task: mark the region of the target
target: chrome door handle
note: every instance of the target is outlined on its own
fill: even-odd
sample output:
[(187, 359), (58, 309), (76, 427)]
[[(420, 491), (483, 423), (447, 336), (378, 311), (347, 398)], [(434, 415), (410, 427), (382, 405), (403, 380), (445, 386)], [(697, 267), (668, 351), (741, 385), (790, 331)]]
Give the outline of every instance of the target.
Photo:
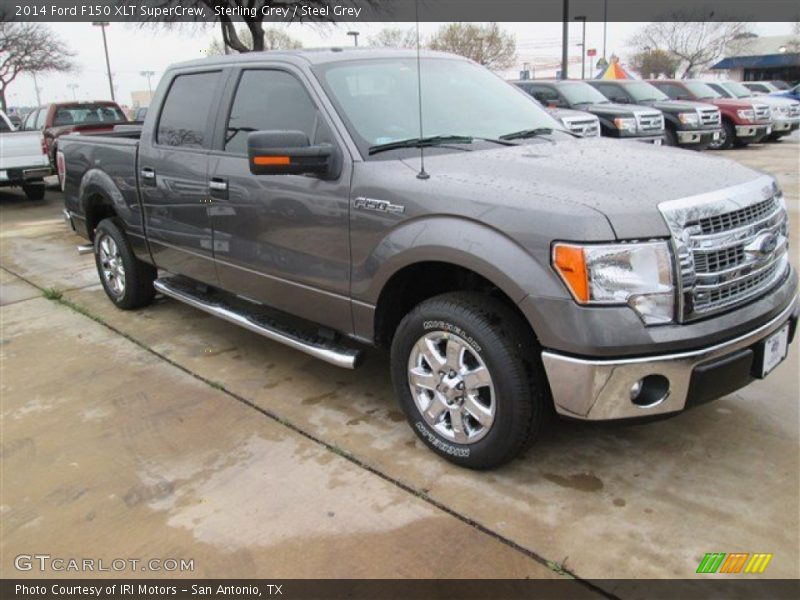
[(154, 170), (150, 168), (143, 168), (140, 172), (141, 177), (145, 179), (155, 179), (156, 174)]
[(227, 182), (218, 180), (211, 180), (207, 183), (210, 190), (221, 191), (227, 191), (228, 185), (227, 187)]

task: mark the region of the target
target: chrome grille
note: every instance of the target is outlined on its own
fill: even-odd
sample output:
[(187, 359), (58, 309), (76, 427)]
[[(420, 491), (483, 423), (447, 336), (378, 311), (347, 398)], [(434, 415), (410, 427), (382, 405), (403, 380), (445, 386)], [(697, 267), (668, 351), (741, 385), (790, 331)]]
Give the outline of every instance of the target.
[(639, 131), (649, 132), (660, 131), (664, 129), (664, 120), (663, 115), (659, 112), (638, 112), (634, 113), (637, 123)]
[(701, 219), (694, 223), (688, 223), (687, 226), (696, 225), (700, 227), (701, 233), (706, 234), (716, 233), (746, 225), (754, 222), (773, 212), (776, 207), (776, 199), (773, 197), (753, 205), (734, 211)]
[(795, 103), (788, 107), (788, 113), (790, 117), (796, 117), (800, 116), (800, 103)]
[(771, 110), (768, 105), (760, 104), (755, 104), (754, 108), (756, 120), (761, 121), (765, 121), (771, 119)]
[(711, 109), (699, 109), (699, 113), (702, 126), (719, 126), (721, 122), (721, 118), (720, 111), (715, 108)]
[(771, 178), (763, 177), (754, 182), (715, 193), (662, 203), (659, 207), (671, 230), (679, 269), (679, 291), (680, 319), (686, 322), (734, 308), (759, 297), (783, 280), (789, 270), (787, 216), (780, 194)]
[(567, 117), (562, 120), (566, 127), (572, 132), (582, 137), (595, 137), (600, 135), (599, 118), (583, 118), (585, 117), (573, 118)]

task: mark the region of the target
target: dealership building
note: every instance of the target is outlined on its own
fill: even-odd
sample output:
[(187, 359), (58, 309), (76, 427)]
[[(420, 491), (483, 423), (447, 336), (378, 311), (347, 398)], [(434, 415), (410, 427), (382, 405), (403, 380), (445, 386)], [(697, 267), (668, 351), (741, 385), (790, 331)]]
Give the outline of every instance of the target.
[(795, 35), (784, 35), (780, 36), (756, 37), (747, 39), (737, 51), (735, 56), (728, 56), (710, 68), (715, 71), (723, 78), (739, 81), (782, 80), (788, 82), (795, 82), (800, 81), (800, 39)]

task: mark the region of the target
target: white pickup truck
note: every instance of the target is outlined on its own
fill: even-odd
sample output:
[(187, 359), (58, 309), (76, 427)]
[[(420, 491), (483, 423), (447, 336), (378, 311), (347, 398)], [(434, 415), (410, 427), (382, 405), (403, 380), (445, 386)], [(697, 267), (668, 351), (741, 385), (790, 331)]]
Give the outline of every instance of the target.
[(5, 113), (0, 110), (0, 187), (20, 186), (30, 200), (41, 200), (44, 196), (45, 191), (44, 178), (52, 173), (42, 132), (38, 131), (16, 131)]

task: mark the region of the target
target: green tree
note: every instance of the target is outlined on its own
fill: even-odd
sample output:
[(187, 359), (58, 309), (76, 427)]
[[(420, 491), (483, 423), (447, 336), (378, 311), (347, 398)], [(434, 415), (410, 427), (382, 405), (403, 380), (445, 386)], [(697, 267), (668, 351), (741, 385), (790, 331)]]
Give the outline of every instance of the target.
[(427, 44), (430, 49), (444, 51), (463, 56), (492, 69), (505, 69), (514, 65), (516, 58), (516, 40), (513, 34), (502, 31), (496, 23), (490, 23), (479, 25), (464, 23), (451, 23), (440, 28)]
[(632, 69), (638, 73), (645, 79), (656, 78), (663, 76), (673, 79), (681, 61), (662, 49), (648, 49), (635, 54), (632, 58), (629, 63)]

